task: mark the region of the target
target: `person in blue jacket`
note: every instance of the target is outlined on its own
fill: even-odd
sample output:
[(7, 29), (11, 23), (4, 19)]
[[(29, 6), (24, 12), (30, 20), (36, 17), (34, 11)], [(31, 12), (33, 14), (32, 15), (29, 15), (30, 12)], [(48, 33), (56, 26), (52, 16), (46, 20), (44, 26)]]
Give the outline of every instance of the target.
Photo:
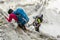
[(8, 14), (10, 14), (9, 18), (5, 17), (9, 22), (13, 19), (17, 22), (18, 26), (24, 30), (26, 30), (25, 24), (29, 22), (29, 19), (27, 15), (23, 9), (22, 8), (18, 8), (14, 11), (11, 9), (8, 10)]

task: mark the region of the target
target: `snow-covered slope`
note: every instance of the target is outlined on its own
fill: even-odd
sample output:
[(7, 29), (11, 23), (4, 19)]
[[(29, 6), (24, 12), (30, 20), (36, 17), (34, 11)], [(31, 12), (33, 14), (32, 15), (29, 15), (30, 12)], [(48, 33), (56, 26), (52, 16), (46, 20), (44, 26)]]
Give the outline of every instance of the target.
[[(16, 28), (16, 25), (14, 25), (16, 23), (12, 22), (12, 24), (11, 23), (9, 23), (4, 19), (4, 16), (3, 19), (0, 20), (4, 20), (3, 22), (5, 22), (5, 24), (4, 23), (0, 23), (3, 24), (1, 25), (1, 30), (4, 30), (5, 35), (4, 38), (7, 40), (9, 39), (9, 40), (56, 40), (56, 38), (53, 37), (57, 37), (57, 35), (60, 35), (59, 33), (60, 33), (60, 31), (59, 31), (60, 29), (59, 29), (60, 27), (59, 27), (60, 25), (59, 25), (60, 24), (60, 20), (59, 17), (60, 16), (59, 13), (56, 11), (56, 9), (48, 9), (47, 4), (48, 4), (48, 0), (34, 0), (32, 1), (32, 0), (29, 1), (28, 0), (24, 1), (23, 0), (17, 0), (17, 3), (16, 0), (14, 1), (14, 0), (8, 1), (8, 0), (5, 1), (5, 0), (4, 0), (5, 2), (3, 4), (0, 4), (1, 5), (0, 8), (2, 9), (0, 13), (4, 11), (6, 13), (4, 13), (5, 16), (8, 16), (7, 11), (9, 8), (16, 9), (17, 7), (22, 7), (26, 12), (30, 19), (29, 24), (31, 24), (34, 21), (33, 16), (39, 15), (39, 14), (43, 14), (44, 16), (43, 18), (44, 18), (43, 22), (40, 28), (40, 33), (36, 32), (35, 31), (29, 32), (29, 31), (25, 32), (24, 31), (18, 28), (17, 29), (14, 29), (14, 26)], [(1, 15), (1, 18), (3, 15)], [(32, 25), (30, 29), (32, 28)], [(4, 6), (6, 6), (4, 7)], [(15, 21), (13, 20), (13, 21)], [(5, 25), (5, 24), (7, 24)], [(8, 4), (7, 4), (8, 3)], [(31, 21), (32, 21), (32, 22)], [(6, 23), (7, 22), (7, 23)], [(3, 25), (3, 26), (2, 26)], [(58, 30), (57, 30), (58, 29)], [(7, 37), (8, 36), (8, 37)], [(5, 38), (6, 37), (6, 38)]]
[[(41, 32), (42, 33), (40, 33), (33, 31), (28, 31), (24, 32), (22, 29), (18, 28), (15, 29), (14, 27), (16, 26), (13, 26), (13, 24), (7, 22), (4, 17), (2, 12), (4, 11), (1, 11), (0, 14), (1, 18), (0, 16), (0, 25), (1, 23), (0, 28), (0, 35), (1, 33), (0, 38), (2, 40), (43, 40), (47, 39), (45, 40), (51, 39), (55, 39), (55, 38), (46, 34)], [(0, 10), (1, 10), (1, 9), (0, 8)]]
[[(44, 11), (42, 12), (44, 14), (44, 22), (46, 22), (46, 23), (42, 23), (42, 27), (40, 29), (45, 32), (44, 32), (54, 36), (57, 37), (58, 35), (60, 35), (60, 31), (59, 31), (60, 30), (60, 18), (59, 17), (60, 17), (59, 11), (60, 11), (59, 7), (57, 6), (56, 5), (58, 5), (60, 1), (58, 0), (50, 2), (50, 4), (46, 7), (46, 9), (44, 9)], [(56, 5), (55, 4), (56, 4)]]

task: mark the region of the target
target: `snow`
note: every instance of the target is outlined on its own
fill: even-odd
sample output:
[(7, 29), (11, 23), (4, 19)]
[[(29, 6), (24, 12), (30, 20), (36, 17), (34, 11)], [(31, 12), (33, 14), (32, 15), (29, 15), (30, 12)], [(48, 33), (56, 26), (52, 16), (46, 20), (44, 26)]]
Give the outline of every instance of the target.
[(42, 24), (42, 27), (41, 25), (40, 30), (44, 32), (45, 33), (46, 33), (55, 37), (58, 35), (60, 35), (60, 26), (59, 28), (60, 25), (56, 24)]
[(52, 0), (54, 1), (50, 1), (48, 6), (46, 7), (49, 8), (53, 8), (51, 9), (58, 8), (60, 11), (60, 0)]
[[(53, 1), (49, 3), (49, 5), (48, 6), (46, 6), (46, 8), (44, 10), (42, 10), (42, 12), (40, 12), (41, 9), (40, 8), (37, 11), (34, 11), (35, 6), (32, 6), (32, 9), (28, 6), (28, 7), (25, 7), (25, 8), (23, 7), (21, 7), (25, 9), (26, 12), (27, 12), (27, 14), (30, 13), (31, 15), (28, 15), (30, 19), (29, 24), (33, 23), (34, 19), (33, 19), (33, 16), (39, 15), (41, 13), (45, 16), (43, 18), (44, 18), (43, 23), (41, 23), (40, 31), (42, 31), (44, 33), (52, 36), (57, 37), (57, 35), (60, 35), (60, 18), (59, 18), (60, 17), (59, 10), (60, 10), (60, 8), (59, 5), (60, 3), (59, 3), (60, 1), (59, 0), (56, 0), (54, 2)], [(5, 3), (4, 4), (1, 4), (0, 8), (2, 8), (6, 12), (9, 8), (16, 9), (16, 4), (26, 5), (25, 4), (35, 4), (36, 5), (35, 3), (37, 3), (38, 1), (36, 2), (36, 0), (26, 0), (26, 1), (23, 1), (21, 0), (21, 2), (20, 3), (19, 2), (15, 4), (15, 2), (12, 3), (8, 3), (8, 4)], [(27, 36), (25, 39), (26, 40), (27, 37), (28, 37), (28, 39), (31, 39), (29, 38), (30, 36), (27, 35), (26, 32), (25, 35), (23, 35), (20, 33), (19, 35), (21, 35), (20, 37), (21, 37), (21, 39), (24, 38), (25, 36)], [(34, 27), (33, 26), (30, 27), (30, 29), (33, 29)], [(15, 36), (17, 35), (16, 32), (13, 30), (13, 33), (15, 33), (16, 35)], [(15, 38), (12, 36), (13, 34), (11, 34), (11, 36), (12, 36), (11, 39)], [(32, 35), (33, 33), (31, 34), (32, 36), (35, 37), (36, 35)], [(10, 35), (10, 33), (8, 35)], [(28, 11), (29, 8), (29, 11)], [(57, 2), (59, 2), (57, 3)], [(11, 4), (13, 4), (11, 5)], [(9, 5), (7, 6), (7, 5)], [(42, 6), (42, 7), (44, 7)], [(29, 12), (29, 11), (31, 11)], [(4, 7), (5, 6), (5, 7)], [(8, 31), (9, 32), (9, 31)], [(19, 31), (20, 32), (20, 31)], [(11, 32), (12, 33), (12, 32)], [(24, 32), (23, 32), (24, 33)], [(7, 34), (7, 33), (6, 33)], [(13, 37), (13, 38), (12, 37)], [(37, 37), (36, 38), (37, 38)]]
[(60, 17), (59, 19), (60, 15), (59, 13), (60, 9), (60, 5), (58, 4), (60, 4), (60, 0), (54, 0), (56, 1), (51, 1), (49, 4), (46, 8), (47, 9), (49, 9), (43, 13), (45, 13), (44, 16), (45, 17), (47, 17), (43, 20), (47, 20), (48, 23), (42, 23), (41, 28), (40, 26), (40, 30), (44, 32), (54, 36), (55, 37), (57, 37), (57, 35), (60, 35), (60, 30), (59, 32), (60, 28)]

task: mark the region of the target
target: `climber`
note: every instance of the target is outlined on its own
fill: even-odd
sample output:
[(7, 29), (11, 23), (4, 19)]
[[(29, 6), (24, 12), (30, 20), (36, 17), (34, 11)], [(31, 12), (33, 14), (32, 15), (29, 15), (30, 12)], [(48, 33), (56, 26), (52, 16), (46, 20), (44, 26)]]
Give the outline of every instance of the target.
[(9, 17), (8, 19), (5, 15), (5, 17), (10, 23), (12, 20), (13, 19), (17, 22), (18, 26), (24, 30), (26, 30), (25, 24), (28, 23), (29, 19), (27, 15), (24, 11), (23, 9), (19, 8), (18, 8), (14, 11), (11, 9), (8, 10)]
[(39, 32), (39, 27), (40, 27), (43, 20), (43, 14), (40, 15), (33, 18), (36, 20), (33, 22), (33, 26), (35, 26), (35, 30)]

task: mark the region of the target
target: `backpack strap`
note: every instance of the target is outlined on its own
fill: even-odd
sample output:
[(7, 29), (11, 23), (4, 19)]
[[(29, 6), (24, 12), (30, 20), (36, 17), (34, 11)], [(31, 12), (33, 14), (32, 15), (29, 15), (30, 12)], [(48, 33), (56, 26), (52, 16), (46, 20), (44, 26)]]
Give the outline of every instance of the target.
[(23, 18), (22, 18), (26, 23), (27, 21), (27, 20)]

